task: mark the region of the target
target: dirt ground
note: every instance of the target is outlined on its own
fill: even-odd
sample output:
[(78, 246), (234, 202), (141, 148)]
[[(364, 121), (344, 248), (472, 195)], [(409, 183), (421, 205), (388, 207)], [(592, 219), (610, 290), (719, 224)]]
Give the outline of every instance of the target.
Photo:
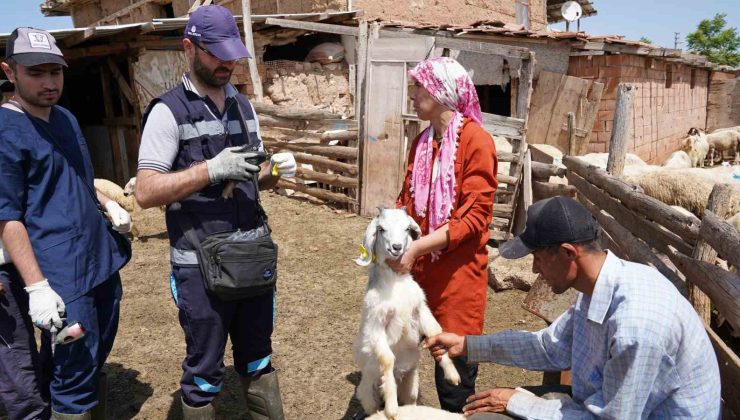
[[(273, 336), (273, 364), (278, 368), (287, 419), (347, 419), (359, 410), (359, 404), (353, 397), (360, 376), (352, 360), (351, 348), (359, 323), (362, 298), (366, 283), (366, 270), (353, 264), (368, 219), (298, 199), (265, 194), (264, 202), (280, 251), (276, 330)], [(109, 416), (113, 419), (180, 419), (179, 381), (185, 348), (183, 335), (169, 288), (169, 260), (163, 213), (155, 208), (133, 214), (142, 238), (134, 243), (134, 258), (122, 272), (124, 291), (119, 332), (106, 368), (109, 376)], [(525, 293), (516, 291), (489, 294), (486, 331), (493, 332), (505, 329), (540, 329), (545, 323), (519, 307)], [(480, 365), (479, 388), (541, 383), (541, 373), (490, 365)], [(234, 370), (227, 367), (227, 375), (219, 403), (220, 416), (225, 419), (247, 419), (241, 393)], [(422, 360), (421, 392), (424, 404), (438, 406), (433, 383), (432, 358), (427, 353)], [(234, 364), (227, 346), (226, 367)]]

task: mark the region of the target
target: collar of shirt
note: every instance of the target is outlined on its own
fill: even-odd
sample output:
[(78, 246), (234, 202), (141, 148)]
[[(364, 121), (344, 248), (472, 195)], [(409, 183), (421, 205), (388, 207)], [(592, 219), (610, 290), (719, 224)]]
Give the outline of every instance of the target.
[(588, 296), (583, 295), (583, 299), (587, 301), (588, 305), (587, 319), (591, 321), (602, 324), (611, 305), (614, 293), (616, 282), (615, 272), (616, 274), (620, 265), (620, 259), (610, 251), (607, 251), (607, 257), (599, 273), (592, 295), (589, 300)]

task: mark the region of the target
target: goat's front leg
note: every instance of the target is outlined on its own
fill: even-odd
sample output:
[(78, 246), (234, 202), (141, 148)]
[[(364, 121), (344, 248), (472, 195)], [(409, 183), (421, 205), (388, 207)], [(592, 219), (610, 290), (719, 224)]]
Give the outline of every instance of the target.
[[(419, 309), (421, 330), (423, 335), (427, 337), (431, 337), (439, 334), (443, 332), (442, 328), (434, 317), (427, 305), (423, 304)], [(444, 373), (445, 380), (449, 383), (456, 386), (460, 384), (461, 379), (459, 374), (448, 354), (444, 354), (439, 362), (439, 364)]]
[(375, 361), (368, 361), (363, 368), (361, 379), (356, 392), (357, 398), (360, 402), (364, 411), (367, 415), (371, 415), (379, 409), (379, 402), (376, 397), (375, 388), (379, 378), (379, 372), (378, 365), (373, 362)]

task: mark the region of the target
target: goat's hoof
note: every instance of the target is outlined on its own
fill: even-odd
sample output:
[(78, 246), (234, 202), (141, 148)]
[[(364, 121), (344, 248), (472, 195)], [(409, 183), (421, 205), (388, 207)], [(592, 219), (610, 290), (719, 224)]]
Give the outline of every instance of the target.
[(446, 382), (452, 385), (457, 386), (460, 384), (461, 380), (459, 373), (455, 370), (451, 372), (448, 372), (445, 376), (445, 378)]

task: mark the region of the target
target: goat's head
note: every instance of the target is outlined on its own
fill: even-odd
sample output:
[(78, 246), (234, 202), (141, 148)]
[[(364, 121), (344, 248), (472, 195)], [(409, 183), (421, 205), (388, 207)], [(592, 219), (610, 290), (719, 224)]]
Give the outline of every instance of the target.
[(136, 177), (132, 177), (126, 184), (123, 190), (124, 197), (125, 196), (129, 196), (133, 194), (134, 194), (135, 190), (136, 181)]
[(366, 266), (375, 261), (381, 263), (387, 259), (397, 259), (408, 249), (412, 241), (418, 238), (421, 234), (420, 227), (407, 213), (405, 208), (397, 209), (386, 209), (379, 207), (379, 213), (368, 226), (366, 230), (361, 251), (361, 256), (354, 261), (359, 265)]

